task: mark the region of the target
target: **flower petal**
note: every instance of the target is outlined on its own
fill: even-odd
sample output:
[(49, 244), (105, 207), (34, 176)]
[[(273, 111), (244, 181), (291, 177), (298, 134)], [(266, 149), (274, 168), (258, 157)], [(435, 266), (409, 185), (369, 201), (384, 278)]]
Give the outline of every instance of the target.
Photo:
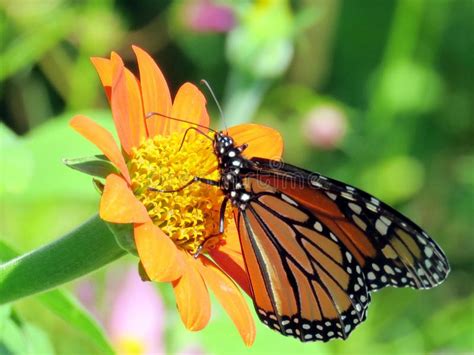
[(113, 66), (113, 78), (111, 104), (114, 121), (122, 146), (126, 153), (130, 155), (132, 147), (138, 147), (142, 140), (146, 138), (147, 134), (144, 117), (140, 92), (137, 80), (131, 72), (125, 69), (122, 59), (116, 53), (112, 53), (111, 58)]
[(255, 339), (256, 331), (254, 321), (247, 304), (243, 296), (233, 281), (226, 275), (211, 261), (205, 257), (202, 257), (198, 259), (203, 263), (201, 264), (198, 263), (200, 272), (206, 284), (214, 293), (216, 297), (236, 326), (246, 345), (247, 346), (251, 346)]
[(99, 75), (101, 81), (109, 101), (109, 103), (111, 98), (112, 76), (112, 63), (110, 59), (97, 57), (92, 57), (90, 59)]
[(210, 250), (209, 253), (214, 261), (218, 264), (220, 268), (226, 272), (250, 297), (251, 295), (251, 290), (248, 276), (244, 260), (242, 254), (240, 242), (235, 223), (230, 223), (226, 226), (225, 235), (225, 244)]
[(275, 160), (280, 160), (283, 152), (283, 141), (282, 137), (278, 131), (269, 127), (257, 124), (243, 124), (235, 126), (228, 129), (228, 133), (238, 145), (248, 144), (247, 149), (242, 153), (246, 158), (259, 157)]
[(134, 236), (137, 249), (140, 259), (148, 277), (153, 281), (164, 282), (168, 282), (173, 281), (179, 278), (183, 275), (185, 265), (182, 255), (178, 251), (175, 245), (169, 237), (150, 221), (143, 224), (135, 224), (134, 229)]
[(177, 305), (182, 321), (187, 329), (195, 331), (203, 329), (207, 324), (210, 318), (211, 310), (211, 305), (208, 291), (203, 279), (197, 269), (197, 260), (187, 254), (183, 253), (186, 264), (186, 270), (180, 279), (173, 281), (173, 286)]
[(144, 223), (150, 221), (150, 218), (146, 209), (142, 203), (134, 196), (129, 186), (125, 180), (116, 174), (110, 174), (106, 179), (105, 188), (100, 203), (100, 216), (103, 220), (114, 223)]
[(129, 172), (124, 159), (112, 135), (104, 128), (85, 116), (77, 115), (70, 122), (71, 127), (98, 147), (104, 154), (120, 171), (122, 175), (130, 185), (131, 180)]
[[(188, 121), (192, 123), (197, 123), (208, 128), (209, 124), (209, 118), (206, 107), (206, 99), (200, 90), (194, 85), (190, 83), (185, 83), (179, 89), (174, 100), (170, 116), (176, 118)], [(181, 122), (170, 120), (170, 133), (177, 132), (184, 132), (190, 125)], [(200, 130), (207, 132), (207, 130), (201, 127)]]
[[(140, 74), (140, 83), (145, 116), (151, 112), (157, 112), (169, 116), (171, 112), (172, 102), (169, 89), (165, 79), (161, 71), (151, 56), (142, 49), (136, 46), (132, 46), (137, 58)], [(146, 119), (146, 123), (150, 138), (158, 134), (164, 135), (168, 135), (170, 119), (156, 115)]]

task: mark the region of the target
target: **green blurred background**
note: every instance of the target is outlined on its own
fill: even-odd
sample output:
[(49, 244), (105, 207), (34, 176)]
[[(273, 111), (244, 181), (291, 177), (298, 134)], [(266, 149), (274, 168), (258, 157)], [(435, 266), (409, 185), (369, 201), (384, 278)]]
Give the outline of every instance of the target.
[[(474, 235), (474, 80), (474, 2), (470, 0), (353, 0), (249, 1), (186, 0), (178, 1), (21, 1), (1, 0), (0, 5), (0, 66), (1, 224), (0, 258), (6, 259), (49, 242), (78, 225), (97, 211), (99, 197), (88, 178), (63, 166), (61, 158), (94, 155), (97, 150), (67, 127), (69, 118), (80, 112), (111, 128), (111, 116), (100, 82), (88, 58), (92, 56), (108, 56), (112, 50), (118, 52), (132, 69), (137, 69), (130, 44), (137, 44), (154, 56), (165, 74), (174, 93), (183, 81), (199, 82), (202, 77), (209, 82), (223, 108), (226, 125), (254, 121), (278, 128), (285, 137), (285, 161), (363, 188), (402, 211), (427, 230), (446, 251), (453, 270), (446, 282), (430, 292), (388, 288), (374, 295), (367, 320), (345, 341), (303, 344), (258, 325), (257, 339), (252, 349), (245, 348), (235, 328), (216, 302), (209, 326), (198, 334), (184, 330), (176, 310), (170, 285), (158, 285), (152, 297), (165, 308), (150, 308), (161, 322), (155, 329), (142, 329), (140, 310), (126, 309), (113, 300), (130, 297), (132, 286), (122, 285), (128, 269), (135, 270), (136, 260), (130, 257), (55, 291), (0, 307), (0, 354), (49, 353), (106, 353), (112, 347), (130, 352), (146, 350), (147, 344), (125, 329), (118, 335), (114, 327), (132, 323), (137, 333), (151, 332), (159, 345), (154, 352), (189, 354), (262, 353), (308, 354), (391, 353), (453, 353), (474, 351), (473, 239)], [(215, 128), (224, 124), (209, 94), (209, 108)]]

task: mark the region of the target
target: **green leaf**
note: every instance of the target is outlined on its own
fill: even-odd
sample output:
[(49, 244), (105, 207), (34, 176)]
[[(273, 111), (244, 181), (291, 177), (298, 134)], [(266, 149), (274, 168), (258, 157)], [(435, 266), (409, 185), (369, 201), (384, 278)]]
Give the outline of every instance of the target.
[(49, 338), (45, 332), (39, 328), (19, 318), (17, 313), (8, 305), (0, 306), (0, 354), (55, 354), (54, 350)]
[(132, 224), (122, 224), (110, 223), (106, 222), (107, 226), (113, 234), (115, 238), (117, 243), (121, 248), (130, 253), (138, 257), (138, 254), (134, 240), (133, 233), (133, 228)]
[[(38, 300), (48, 309), (69, 324), (85, 334), (92, 341), (105, 353), (110, 354), (114, 353), (113, 348), (109, 342), (101, 326), (77, 300), (72, 294), (64, 290), (54, 290), (38, 295)], [(19, 254), (4, 242), (0, 240), (0, 261), (12, 259)], [(10, 305), (0, 306), (0, 325), (10, 314)], [(37, 341), (43, 342), (36, 329), (31, 329), (33, 336), (38, 337)], [(0, 346), (0, 353), (2, 353), (1, 344)]]
[(0, 306), (0, 325), (2, 325), (9, 317), (11, 313), (11, 305), (7, 304), (5, 305)]
[(140, 261), (138, 265), (138, 269), (139, 275), (142, 281), (146, 282), (151, 281), (151, 280), (145, 270), (143, 265), (141, 261)]
[[(62, 161), (65, 157), (92, 156), (100, 153), (99, 149), (69, 127), (69, 122), (74, 113), (68, 113), (49, 120), (22, 137), (18, 137), (5, 126), (0, 123), (0, 146), (1, 150), (0, 169), (3, 175), (0, 181), (0, 198), (8, 199), (23, 202), (23, 201), (34, 202), (47, 200), (62, 199), (78, 201), (97, 201), (97, 194), (90, 182), (90, 177), (72, 170), (65, 167)], [(115, 131), (109, 111), (95, 111), (88, 113), (90, 117), (115, 135)], [(52, 147), (59, 147), (62, 149), (52, 149)]]
[[(11, 309), (7, 308), (8, 315), (0, 324), (0, 354), (24, 354), (26, 351), (26, 345), (24, 341), (23, 335), (19, 326), (9, 317), (11, 313)], [(9, 306), (1, 306), (0, 309), (3, 308), (0, 313), (5, 314), (5, 307)]]
[(0, 196), (7, 194), (20, 194), (28, 190), (33, 177), (34, 162), (33, 153), (26, 145), (24, 140), (20, 139), (8, 128), (2, 123), (0, 123), (0, 146), (1, 152), (0, 169), (2, 176), (0, 180)]
[(17, 256), (18, 256), (18, 253), (15, 251), (2, 240), (0, 238), (0, 262), (3, 262), (12, 259)]
[(103, 330), (99, 324), (77, 300), (68, 292), (61, 290), (55, 290), (39, 295), (38, 299), (51, 311), (71, 325), (83, 332), (91, 340), (106, 354), (114, 354), (114, 350), (112, 346), (109, 342)]
[(9, 305), (0, 306), (0, 354), (55, 354), (54, 350), (49, 338), (45, 332), (39, 328), (18, 318), (18, 315), (13, 311)]
[(114, 173), (118, 173), (118, 171), (114, 165), (103, 155), (97, 155), (92, 157), (75, 158), (69, 159), (63, 159), (64, 164), (71, 168), (92, 176), (102, 178), (106, 178), (109, 174)]
[(27, 323), (22, 326), (22, 330), (24, 334), (26, 349), (25, 354), (33, 354), (31, 355), (40, 354), (54, 354), (55, 352), (51, 343), (46, 333), (41, 329), (31, 324)]

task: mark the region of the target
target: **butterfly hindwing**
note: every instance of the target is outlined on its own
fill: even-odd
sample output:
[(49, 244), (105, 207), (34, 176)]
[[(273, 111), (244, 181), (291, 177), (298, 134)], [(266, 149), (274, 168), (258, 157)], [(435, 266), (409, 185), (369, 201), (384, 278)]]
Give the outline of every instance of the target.
[(327, 228), (313, 217), (306, 209), (297, 210), (277, 192), (262, 191), (254, 194), (245, 211), (239, 211), (236, 218), (241, 237), (242, 247), (252, 285), (256, 310), (262, 322), (286, 335), (297, 337), (302, 341), (327, 340), (334, 338), (346, 338), (357, 325), (365, 319), (367, 306), (370, 298), (365, 285), (365, 278), (361, 268), (342, 243), (333, 236)]

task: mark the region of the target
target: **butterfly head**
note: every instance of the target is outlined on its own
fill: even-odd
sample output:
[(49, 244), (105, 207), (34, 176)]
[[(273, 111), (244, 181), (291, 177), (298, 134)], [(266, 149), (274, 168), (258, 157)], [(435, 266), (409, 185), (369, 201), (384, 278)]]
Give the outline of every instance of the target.
[(240, 168), (244, 166), (247, 160), (242, 156), (242, 152), (249, 146), (246, 144), (236, 146), (234, 139), (221, 131), (216, 133), (214, 139), (213, 145), (215, 154), (218, 159), (220, 168), (226, 168), (231, 166), (235, 169), (237, 174)]
[(231, 150), (235, 149), (233, 139), (229, 136), (225, 134), (222, 132), (217, 132), (215, 135), (213, 144), (215, 153), (218, 156), (222, 156), (224, 155)]

